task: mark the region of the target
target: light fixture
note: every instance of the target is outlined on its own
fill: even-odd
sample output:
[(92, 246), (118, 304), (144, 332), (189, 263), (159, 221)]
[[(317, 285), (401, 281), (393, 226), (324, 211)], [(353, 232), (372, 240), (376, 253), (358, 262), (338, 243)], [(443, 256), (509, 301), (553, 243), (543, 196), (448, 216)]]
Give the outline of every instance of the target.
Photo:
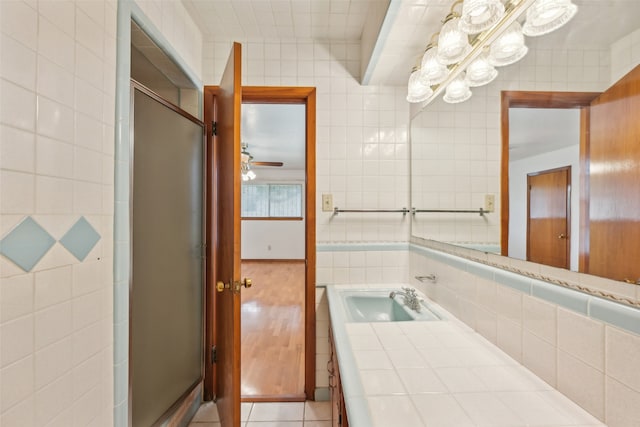
[(462, 13), (460, 21), (460, 29), (468, 34), (477, 34), (489, 28), (498, 22), (504, 14), (505, 10), (503, 3), (499, 0), (464, 0), (462, 8)]
[(465, 72), (460, 75), (447, 86), (445, 96), (444, 94), (443, 100), (448, 103), (458, 103), (463, 102), (469, 99), (472, 95), (472, 93), (467, 82), (465, 78)]
[(448, 74), (448, 70), (447, 67), (437, 60), (437, 49), (435, 44), (429, 43), (422, 58), (420, 70), (422, 82), (431, 86), (440, 84), (445, 80)]
[(451, 65), (459, 62), (470, 52), (472, 48), (470, 44), (468, 35), (460, 29), (460, 14), (454, 11), (454, 8), (462, 2), (459, 0), (453, 3), (450, 13), (446, 17), (438, 38), (437, 58), (443, 65)]
[(487, 52), (483, 52), (480, 56), (469, 65), (466, 70), (466, 81), (470, 87), (476, 87), (485, 85), (493, 81), (499, 73), (489, 61), (488, 54)]
[[(493, 67), (509, 65), (523, 58), (529, 52), (523, 35), (541, 35), (549, 32), (570, 20), (576, 12), (577, 8), (570, 0), (457, 0), (453, 3), (440, 31), (433, 35), (429, 44), (423, 53), (421, 65), (419, 69), (422, 85), (418, 85), (415, 81), (416, 71), (415, 67), (410, 77), (408, 101), (414, 103), (423, 102), (422, 108), (431, 102), (446, 89), (445, 102), (461, 102), (472, 96), (469, 88), (491, 83), (499, 72)], [(526, 13), (527, 18), (524, 30), (518, 21)], [(462, 3), (462, 15), (454, 10)], [(481, 24), (487, 27), (483, 30), (478, 30)], [(434, 66), (434, 62), (440, 63), (440, 67)], [(437, 37), (437, 46), (433, 42)], [(412, 117), (416, 110), (412, 109)], [(424, 86), (431, 86), (427, 90)]]
[(429, 85), (422, 80), (421, 75), (420, 69), (416, 68), (415, 67), (409, 79), (408, 88), (407, 101), (413, 103), (423, 102), (433, 94), (433, 91)]
[(523, 33), (528, 36), (538, 36), (546, 34), (559, 28), (573, 18), (577, 11), (577, 6), (573, 4), (571, 0), (538, 0), (527, 10), (525, 23), (523, 29)]
[(522, 28), (518, 21), (514, 21), (509, 27), (496, 41), (491, 44), (489, 56), (489, 62), (495, 66), (504, 66), (512, 64), (523, 58), (529, 50), (525, 44)]
[(241, 155), (241, 175), (242, 181), (247, 181), (252, 180), (256, 178), (256, 174), (251, 169), (251, 161), (253, 158), (247, 150), (248, 146), (246, 143), (242, 143), (241, 148), (242, 148)]

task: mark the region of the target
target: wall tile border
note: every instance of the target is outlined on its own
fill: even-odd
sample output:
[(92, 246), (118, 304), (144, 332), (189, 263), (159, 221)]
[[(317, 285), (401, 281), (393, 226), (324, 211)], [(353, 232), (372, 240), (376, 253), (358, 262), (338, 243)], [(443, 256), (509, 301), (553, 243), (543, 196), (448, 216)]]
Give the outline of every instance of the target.
[[(410, 251), (451, 266), (482, 278), (492, 280), (528, 295), (533, 296), (592, 318), (640, 335), (640, 303), (610, 295), (603, 291), (590, 289), (582, 286), (511, 267), (472, 257), (442, 252), (440, 248), (435, 249), (412, 243), (410, 247)], [(493, 270), (493, 278), (489, 270)]]

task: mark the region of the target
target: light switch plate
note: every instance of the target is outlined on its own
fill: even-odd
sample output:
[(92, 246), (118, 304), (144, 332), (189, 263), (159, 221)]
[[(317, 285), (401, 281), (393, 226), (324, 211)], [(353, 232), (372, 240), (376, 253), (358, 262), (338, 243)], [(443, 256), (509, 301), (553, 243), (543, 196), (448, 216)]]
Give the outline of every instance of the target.
[(333, 209), (333, 204), (332, 195), (330, 194), (322, 194), (322, 211), (326, 211), (325, 212), (334, 210)]

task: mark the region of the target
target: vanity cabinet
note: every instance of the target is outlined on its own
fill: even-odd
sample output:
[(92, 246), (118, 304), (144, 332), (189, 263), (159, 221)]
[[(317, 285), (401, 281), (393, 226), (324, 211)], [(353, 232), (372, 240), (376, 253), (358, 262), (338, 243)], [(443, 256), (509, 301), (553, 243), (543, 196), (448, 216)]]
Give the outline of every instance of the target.
[(333, 333), (330, 326), (329, 331), (330, 357), (327, 367), (329, 375), (329, 383), (332, 413), (332, 427), (348, 427), (346, 408), (340, 379), (340, 374), (334, 339)]

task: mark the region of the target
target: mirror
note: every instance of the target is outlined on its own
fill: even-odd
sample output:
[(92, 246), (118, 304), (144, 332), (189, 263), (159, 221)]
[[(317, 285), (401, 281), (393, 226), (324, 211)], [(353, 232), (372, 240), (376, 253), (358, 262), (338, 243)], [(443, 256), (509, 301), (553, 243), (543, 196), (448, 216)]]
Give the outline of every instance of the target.
[[(517, 185), (510, 177), (501, 175), (502, 144), (501, 97), (503, 91), (603, 92), (640, 62), (640, 56), (633, 53), (632, 44), (640, 35), (640, 2), (632, 0), (616, 0), (604, 2), (591, 0), (573, 0), (579, 9), (577, 15), (564, 27), (548, 35), (525, 39), (530, 52), (515, 65), (498, 68), (499, 77), (487, 86), (472, 89), (472, 99), (459, 104), (447, 104), (439, 98), (412, 116), (411, 124), (411, 191), (412, 207), (419, 209), (473, 209), (494, 207), (484, 215), (469, 213), (417, 213), (412, 216), (412, 237), (434, 240), (500, 254), (502, 249), (501, 228), (508, 228), (510, 240), (527, 233), (522, 227), (522, 214), (514, 211), (507, 217), (501, 217), (501, 188), (520, 186), (519, 195), (526, 196), (526, 186), (522, 189), (522, 179)], [(563, 139), (571, 129), (559, 126), (565, 121), (575, 122), (575, 118), (553, 121), (533, 110), (509, 112), (513, 123), (509, 123), (510, 141), (522, 141), (522, 135), (528, 136), (528, 142), (540, 146), (540, 140)], [(571, 214), (570, 268), (577, 269), (578, 214)], [(572, 170), (572, 206), (576, 208), (579, 191), (578, 169), (575, 164)], [(531, 170), (525, 173), (544, 171), (572, 164), (567, 159), (566, 164), (537, 162), (535, 171)], [(509, 240), (509, 256), (526, 259), (522, 246)], [(508, 147), (510, 160), (533, 164), (532, 159), (524, 160), (516, 152), (522, 148)], [(554, 154), (536, 153), (540, 157), (553, 158)], [(533, 133), (531, 128), (543, 132)]]

